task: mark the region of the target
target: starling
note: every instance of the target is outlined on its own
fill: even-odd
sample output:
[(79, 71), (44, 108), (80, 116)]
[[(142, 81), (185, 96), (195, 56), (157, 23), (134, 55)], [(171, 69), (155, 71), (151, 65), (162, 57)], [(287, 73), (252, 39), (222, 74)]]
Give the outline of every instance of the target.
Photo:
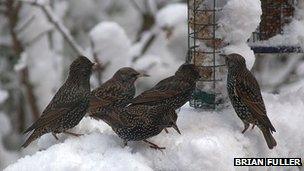
[(142, 93), (136, 97), (132, 100), (131, 105), (137, 105), (141, 104), (150, 105), (163, 105), (175, 110), (183, 106), (186, 102), (190, 100), (192, 93), (196, 86), (196, 82), (200, 77), (197, 68), (192, 64), (182, 64), (179, 68), (174, 75), (163, 80), (158, 83), (152, 88)]
[(274, 127), (271, 123), (266, 113), (266, 109), (264, 103), (261, 93), (259, 85), (253, 74), (246, 68), (246, 61), (241, 55), (237, 54), (231, 54), (225, 57), (228, 68), (227, 87), (229, 97), (234, 108), (239, 118), (243, 121), (244, 125), (244, 130), (241, 132), (244, 133), (252, 123), (253, 127), (257, 125), (262, 132), (270, 150), (277, 145), (272, 133), (276, 131)]
[(70, 66), (68, 78), (55, 95), (43, 112), (40, 118), (29, 127), (25, 132), (26, 133), (33, 131), (33, 132), (22, 146), (23, 148), (27, 147), (30, 143), (46, 133), (52, 133), (57, 140), (56, 134), (61, 133), (66, 133), (74, 135), (80, 135), (66, 131), (76, 126), (84, 116), (89, 106), (90, 86), (89, 82), (92, 71), (93, 64), (90, 60), (83, 56), (79, 56)]
[(147, 77), (148, 75), (140, 73), (133, 69), (128, 67), (125, 67), (118, 70), (114, 75), (114, 76), (99, 87), (95, 89), (91, 92), (90, 101), (90, 110), (92, 117), (102, 119), (106, 112), (108, 112), (114, 108), (119, 108), (127, 106), (130, 102), (130, 100), (134, 98), (135, 94), (135, 87), (134, 82), (140, 77)]
[(128, 106), (124, 108), (117, 108), (113, 110), (105, 116), (103, 120), (110, 126), (111, 126), (113, 130), (118, 136), (124, 140), (126, 146), (128, 141), (143, 141), (149, 144), (151, 148), (158, 149), (164, 149), (164, 147), (160, 147), (155, 144), (148, 141), (145, 139), (158, 135), (164, 128), (173, 127), (180, 135), (180, 132), (176, 124), (177, 116), (175, 110), (168, 109), (167, 107), (163, 106), (136, 105), (134, 106)]

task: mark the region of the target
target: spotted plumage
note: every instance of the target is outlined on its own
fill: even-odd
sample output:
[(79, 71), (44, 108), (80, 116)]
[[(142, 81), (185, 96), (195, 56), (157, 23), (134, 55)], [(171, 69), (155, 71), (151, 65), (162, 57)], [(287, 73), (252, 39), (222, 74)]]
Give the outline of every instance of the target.
[(250, 71), (246, 68), (246, 64), (245, 60), (241, 55), (237, 54), (231, 54), (226, 57), (226, 62), (228, 67), (227, 88), (230, 100), (237, 114), (244, 124), (245, 129), (241, 132), (243, 133), (247, 130), (250, 124), (257, 125), (262, 132), (269, 148), (271, 149), (277, 145), (277, 143), (271, 133), (276, 131), (269, 119), (266, 113), (266, 110), (258, 82)]
[(114, 75), (114, 76), (99, 87), (95, 89), (91, 92), (90, 101), (90, 111), (93, 117), (97, 118), (102, 119), (105, 114), (114, 108), (119, 108), (124, 107), (130, 103), (130, 100), (134, 98), (135, 94), (135, 87), (134, 82), (140, 77), (148, 76), (149, 75), (142, 74), (135, 70), (129, 67), (125, 67), (118, 70)]
[[(179, 134), (180, 132), (176, 124), (177, 115), (174, 110), (171, 110), (163, 106), (136, 105), (137, 106), (130, 106), (123, 108), (118, 108), (110, 112), (112, 113), (107, 114), (104, 120), (107, 124), (111, 126), (114, 132), (127, 143), (129, 141), (140, 141), (142, 140), (146, 142), (148, 138), (158, 135), (163, 129), (169, 127), (173, 127)], [(159, 148), (158, 146), (152, 143), (148, 142), (152, 148)]]
[(174, 75), (163, 80), (158, 83), (152, 88), (142, 93), (138, 96), (132, 100), (131, 105), (137, 105), (141, 104), (150, 105), (163, 105), (175, 110), (183, 106), (186, 102), (190, 100), (192, 93), (196, 86), (196, 82), (199, 78), (199, 74), (196, 68), (193, 64), (182, 64), (179, 68)]
[(71, 64), (69, 74), (67, 79), (65, 82), (57, 92), (51, 101), (42, 113), (41, 117), (28, 128), (25, 133), (32, 131), (34, 132), (30, 136), (22, 146), (23, 147), (27, 147), (30, 143), (38, 138), (44, 134), (49, 133), (53, 133), (54, 136), (59, 133), (66, 132), (67, 130), (76, 126), (84, 116), (89, 106), (90, 85), (89, 83), (90, 77), (92, 70), (93, 63), (84, 56), (80, 56)]

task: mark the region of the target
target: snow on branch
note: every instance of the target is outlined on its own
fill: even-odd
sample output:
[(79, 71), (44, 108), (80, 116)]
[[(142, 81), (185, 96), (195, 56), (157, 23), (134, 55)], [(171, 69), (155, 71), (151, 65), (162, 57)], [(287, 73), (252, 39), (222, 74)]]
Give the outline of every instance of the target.
[(23, 3), (27, 3), (41, 8), (43, 12), (44, 12), (51, 23), (57, 28), (64, 38), (70, 45), (73, 49), (78, 55), (82, 55), (84, 54), (84, 50), (83, 49), (75, 40), (71, 35), (69, 31), (60, 21), (49, 5), (44, 2), (45, 1), (33, 0), (18, 0)]

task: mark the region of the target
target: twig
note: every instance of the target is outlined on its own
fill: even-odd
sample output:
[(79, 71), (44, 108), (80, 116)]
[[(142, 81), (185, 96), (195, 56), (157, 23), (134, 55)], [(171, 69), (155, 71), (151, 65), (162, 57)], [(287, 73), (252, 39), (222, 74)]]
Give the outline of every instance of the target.
[(139, 6), (136, 2), (135, 0), (130, 0), (130, 1), (133, 6), (139, 13), (144, 14), (145, 13)]
[(151, 29), (155, 23), (155, 17), (151, 10), (149, 10), (150, 7), (148, 3), (148, 0), (145, 0), (145, 10), (142, 10), (136, 2), (135, 0), (130, 0), (131, 3), (137, 11), (141, 14), (142, 18), (142, 22), (141, 27), (137, 33), (135, 42), (136, 42), (140, 41), (142, 33), (146, 31)]
[(23, 42), (23, 46), (25, 47), (31, 45), (32, 43), (37, 41), (41, 39), (39, 38), (41, 38), (45, 35), (49, 33), (49, 31), (45, 31), (40, 33), (39, 33), (36, 37), (29, 41), (25, 42)]
[(35, 15), (33, 15), (23, 23), (21, 23), (23, 24), (14, 30), (18, 33), (20, 33), (21, 32), (31, 24), (35, 19)]
[(31, 107), (33, 115), (35, 120), (39, 118), (40, 114), (38, 107), (37, 108), (36, 98), (34, 94), (33, 87), (31, 83), (30, 84), (28, 69), (26, 66), (23, 70), (22, 68), (21, 75), (21, 80), (22, 82), (25, 86), (28, 99), (30, 107)]
[(108, 65), (110, 63), (102, 64), (102, 63), (98, 58), (98, 56), (94, 49), (95, 49), (95, 45), (93, 41), (91, 39), (90, 43), (91, 41), (91, 48), (93, 52), (91, 53), (93, 53), (93, 57), (95, 61), (97, 64), (96, 73), (97, 71), (97, 76), (98, 84), (101, 85), (102, 83), (102, 76), (104, 71)]
[(141, 51), (140, 51), (139, 55), (138, 55), (134, 57), (133, 56), (132, 62), (136, 62), (138, 59), (144, 55), (153, 43), (154, 39), (155, 41), (156, 36), (155, 32), (154, 34), (152, 34), (142, 47)]
[(69, 31), (59, 20), (49, 5), (40, 3), (36, 0), (19, 0), (19, 2), (31, 4), (31, 5), (40, 7), (42, 10), (46, 15), (49, 20), (58, 30), (62, 35), (67, 42), (69, 43), (72, 48), (77, 54), (78, 55), (84, 55), (84, 51), (81, 46), (79, 46), (77, 42), (75, 40), (71, 35)]

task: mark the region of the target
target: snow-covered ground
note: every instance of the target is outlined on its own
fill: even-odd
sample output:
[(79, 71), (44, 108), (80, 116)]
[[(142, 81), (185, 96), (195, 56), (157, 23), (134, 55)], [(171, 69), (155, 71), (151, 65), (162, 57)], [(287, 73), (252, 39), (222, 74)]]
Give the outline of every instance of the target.
[(7, 167), (4, 171), (37, 170), (129, 170), (230, 170), (300, 170), (300, 168), (275, 167), (271, 168), (263, 167), (239, 167), (237, 168), (233, 166), (233, 158), (238, 157), (299, 157), (304, 158), (304, 129), (303, 125), (304, 121), (304, 87), (298, 90), (279, 95), (263, 94), (269, 117), (277, 131), (274, 136), (279, 145), (272, 150), (268, 149), (261, 133), (256, 127), (253, 131), (249, 129), (245, 134), (241, 133), (243, 127), (242, 123), (236, 115), (231, 107), (222, 111), (215, 112), (201, 111), (190, 108), (188, 104), (183, 107), (179, 113), (178, 124), (181, 131), (182, 135), (177, 134), (174, 130), (170, 129), (169, 135), (164, 132), (157, 136), (149, 140), (167, 148), (161, 152), (150, 148), (145, 144), (141, 142), (132, 142), (126, 147), (122, 147), (122, 142), (105, 123), (88, 118), (84, 118), (74, 131), (86, 134), (80, 137), (71, 137), (62, 135), (57, 143), (51, 135), (45, 135), (38, 142), (39, 148), (47, 150), (41, 150), (30, 156), (26, 156), (20, 159), (14, 164)]

